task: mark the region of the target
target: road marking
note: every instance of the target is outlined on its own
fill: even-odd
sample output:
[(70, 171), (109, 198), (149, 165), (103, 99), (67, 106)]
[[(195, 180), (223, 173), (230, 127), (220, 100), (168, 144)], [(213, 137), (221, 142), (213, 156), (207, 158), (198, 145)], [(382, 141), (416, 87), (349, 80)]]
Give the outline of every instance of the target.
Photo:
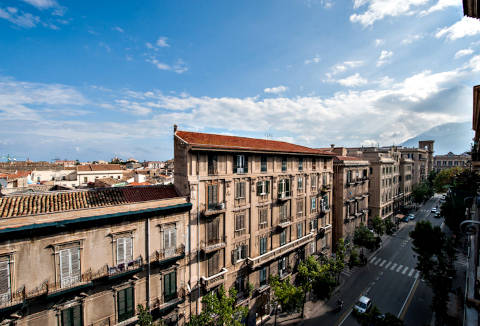
[(409, 268), (410, 267), (406, 266), (405, 267), (402, 272), (402, 274), (405, 274), (406, 272)]
[(415, 270), (416, 269), (412, 268), (408, 275), (410, 278), (412, 275), (415, 271)]
[(375, 264), (376, 260), (377, 262), (378, 257), (376, 257), (370, 261), (372, 262), (370, 263)]
[(407, 296), (397, 317), (403, 320), (404, 317), (413, 298), (413, 295), (417, 288), (419, 283), (419, 279), (417, 278), (416, 278)]
[(399, 272), (403, 267), (403, 265), (399, 265), (397, 269), (396, 268), (396, 272)]
[(385, 258), (380, 265), (379, 266), (379, 267), (383, 267), (383, 266), (387, 261)]
[(418, 278), (420, 273), (421, 272), (417, 271), (414, 277), (417, 278)]
[(398, 265), (397, 263), (394, 263), (390, 269), (390, 270), (394, 270)]
[(375, 261), (374, 264), (374, 265), (378, 265), (378, 264), (381, 260), (381, 258), (377, 258), (379, 259)]
[(385, 269), (388, 269), (389, 267), (392, 263), (390, 260), (387, 265), (386, 264)]

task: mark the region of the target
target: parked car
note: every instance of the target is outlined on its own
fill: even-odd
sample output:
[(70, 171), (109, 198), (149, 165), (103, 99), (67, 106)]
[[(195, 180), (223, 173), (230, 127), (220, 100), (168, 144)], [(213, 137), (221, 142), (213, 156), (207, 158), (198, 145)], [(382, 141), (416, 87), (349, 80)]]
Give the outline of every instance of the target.
[(358, 312), (360, 313), (364, 313), (368, 311), (371, 308), (372, 304), (371, 300), (367, 297), (365, 296), (361, 296), (353, 308)]
[(435, 207), (434, 206), (431, 210), (431, 213), (436, 213), (437, 212), (437, 208)]
[(441, 216), (440, 212), (437, 211), (434, 215), (435, 218), (440, 218)]
[(407, 216), (409, 220), (414, 220), (415, 219), (415, 215), (414, 214), (410, 214)]
[(409, 216), (407, 215), (402, 218), (401, 219), (402, 222), (409, 222)]

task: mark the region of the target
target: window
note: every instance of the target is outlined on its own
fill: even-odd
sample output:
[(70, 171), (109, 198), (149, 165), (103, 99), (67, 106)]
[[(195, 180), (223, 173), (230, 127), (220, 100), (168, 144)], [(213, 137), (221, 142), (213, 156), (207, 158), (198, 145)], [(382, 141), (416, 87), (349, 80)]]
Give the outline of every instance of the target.
[(234, 173), (240, 174), (244, 173), (248, 173), (248, 158), (244, 155), (238, 155), (234, 156)]
[(10, 264), (9, 257), (0, 257), (0, 304), (4, 302), (8, 302), (10, 299), (11, 293)]
[(130, 237), (123, 237), (117, 239), (117, 265), (123, 264), (127, 264), (133, 260), (133, 253), (132, 238)]
[(174, 255), (176, 250), (176, 228), (174, 227), (170, 227), (164, 230), (164, 243), (165, 257), (169, 257)]
[(240, 232), (245, 230), (245, 215), (243, 214), (239, 214), (235, 216), (235, 232)]
[(352, 181), (352, 172), (353, 171), (349, 170), (347, 172), (347, 183), (351, 183)]
[(303, 171), (303, 158), (299, 158), (298, 161), (298, 169), (299, 171)]
[(303, 235), (303, 225), (302, 223), (298, 223), (297, 226), (297, 239), (301, 238)]
[(268, 194), (270, 191), (270, 180), (265, 180), (261, 181), (258, 181), (257, 184), (257, 195), (259, 196)]
[(314, 254), (316, 251), (316, 242), (314, 241), (312, 242), (311, 242), (309, 247), (310, 249), (310, 254)]
[(60, 273), (61, 287), (67, 287), (74, 284), (79, 282), (81, 274), (80, 269), (80, 247), (73, 247), (71, 248), (62, 250), (59, 252), (60, 260)]
[(301, 200), (297, 200), (297, 216), (301, 217), (302, 215), (303, 217), (303, 205), (304, 207), (303, 202), (304, 204), (303, 199), (299, 199)]
[(248, 246), (245, 244), (241, 244), (243, 245), (236, 245), (238, 246), (234, 249), (232, 255), (233, 253), (232, 259), (234, 264), (239, 261), (247, 258), (247, 254)]
[(329, 201), (328, 194), (327, 194), (323, 196), (321, 202), (322, 207), (320, 208), (324, 211), (325, 211), (329, 209)]
[(283, 172), (287, 171), (287, 159), (286, 157), (282, 157), (282, 163), (281, 161), (282, 166), (281, 168)]
[(302, 193), (303, 191), (303, 177), (301, 176), (300, 175), (297, 179), (297, 185), (298, 193)]
[(164, 302), (167, 302), (172, 300), (176, 298), (177, 297), (176, 276), (176, 270), (164, 275)]
[(310, 230), (316, 230), (318, 227), (318, 220), (319, 219), (315, 218), (311, 220), (310, 225)]
[(328, 182), (328, 175), (327, 173), (323, 173), (322, 176), (323, 181), (322, 179), (322, 185), (326, 186)]
[(84, 183), (87, 183), (88, 182), (88, 178), (86, 177), (84, 177)]
[(278, 262), (278, 266), (279, 276), (282, 277), (286, 274), (287, 268), (287, 257), (282, 257)]
[(243, 293), (246, 292), (247, 287), (246, 285), (247, 281), (245, 276), (238, 276), (236, 280), (235, 281), (235, 289), (237, 290), (237, 294)]
[(261, 172), (267, 172), (267, 157), (265, 156), (261, 156)]
[(316, 210), (316, 199), (318, 198), (314, 197), (311, 197), (311, 212), (315, 212)]
[(217, 209), (218, 203), (218, 185), (216, 184), (211, 184), (209, 185), (208, 186), (208, 208), (209, 210), (213, 210)]
[(278, 188), (278, 194), (279, 198), (289, 197), (290, 195), (290, 179), (283, 179), (279, 181)]
[(373, 168), (371, 166), (370, 168), (370, 174), (374, 173), (373, 172)]
[(218, 251), (217, 251), (208, 258), (208, 276), (211, 276), (218, 273), (219, 269), (219, 258), (220, 256)]
[(263, 267), (263, 268), (259, 270), (259, 274), (260, 286), (268, 285), (267, 284), (267, 267)]
[(82, 308), (80, 304), (61, 310), (61, 325), (64, 326), (78, 326), (82, 325)]
[(268, 225), (268, 220), (267, 222), (268, 216), (268, 209), (266, 208), (260, 208), (259, 211), (259, 229), (262, 229), (267, 227)]
[(219, 219), (217, 218), (213, 219), (215, 220), (210, 221), (207, 225), (207, 242), (209, 245), (218, 243), (219, 239)]
[(279, 206), (279, 217), (280, 223), (282, 223), (288, 220), (288, 207), (287, 203), (283, 204), (284, 205)]
[(235, 186), (235, 199), (241, 199), (245, 198), (246, 194), (246, 190), (245, 192), (246, 186), (246, 182), (237, 182)]
[(265, 236), (261, 237), (260, 238), (260, 255), (262, 255), (266, 253), (267, 251), (267, 237)]
[(134, 301), (133, 286), (125, 289), (118, 291), (117, 296), (117, 304), (118, 318), (118, 322), (121, 322), (130, 318), (134, 316)]
[(280, 234), (280, 246), (282, 246), (286, 244), (286, 229), (284, 229)]
[(312, 170), (316, 170), (316, 160), (314, 157), (312, 160)]
[(208, 173), (209, 175), (213, 175), (218, 173), (218, 162), (217, 155), (212, 154), (208, 154)]
[(317, 176), (315, 175), (311, 175), (311, 188), (314, 189), (316, 188), (317, 182), (316, 183), (317, 179)]

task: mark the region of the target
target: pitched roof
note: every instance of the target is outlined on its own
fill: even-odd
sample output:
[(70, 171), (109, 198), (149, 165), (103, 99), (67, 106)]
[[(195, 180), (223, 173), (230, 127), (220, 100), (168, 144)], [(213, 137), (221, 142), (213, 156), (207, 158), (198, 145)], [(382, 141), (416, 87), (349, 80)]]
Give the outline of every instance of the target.
[(84, 191), (59, 192), (48, 194), (41, 194), (14, 196), (6, 196), (0, 198), (0, 223), (2, 218), (26, 216), (77, 210), (112, 206), (178, 197), (178, 195), (173, 185), (159, 185), (161, 186), (139, 187), (130, 187), (108, 188)]
[(333, 155), (330, 153), (298, 145), (280, 141), (269, 140), (252, 138), (232, 136), (213, 134), (202, 133), (183, 131), (176, 131), (174, 134), (187, 143), (196, 147), (223, 149), (246, 150), (277, 152), (298, 153), (324, 155)]
[(29, 171), (18, 171), (14, 173), (0, 173), (0, 178), (10, 180), (14, 180), (20, 178), (26, 177), (32, 173)]
[(89, 164), (87, 165), (81, 165), (77, 166), (77, 171), (104, 171), (119, 170), (123, 170), (122, 166), (119, 164)]
[(363, 159), (358, 157), (348, 156), (336, 156), (335, 158), (336, 160), (345, 161), (366, 161)]

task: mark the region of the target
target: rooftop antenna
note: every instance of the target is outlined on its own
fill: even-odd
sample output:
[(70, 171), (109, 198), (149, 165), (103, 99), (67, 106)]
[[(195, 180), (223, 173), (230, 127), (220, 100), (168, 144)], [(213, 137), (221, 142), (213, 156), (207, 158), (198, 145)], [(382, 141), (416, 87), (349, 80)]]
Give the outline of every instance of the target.
[(269, 133), (265, 133), (265, 140), (269, 140), (269, 139), (273, 138), (273, 134)]

